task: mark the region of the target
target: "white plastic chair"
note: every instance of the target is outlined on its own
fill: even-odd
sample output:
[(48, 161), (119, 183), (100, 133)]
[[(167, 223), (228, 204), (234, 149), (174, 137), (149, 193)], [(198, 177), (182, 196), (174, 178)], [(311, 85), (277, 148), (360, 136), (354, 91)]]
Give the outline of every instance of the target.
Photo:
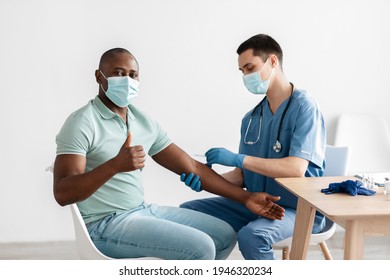
[(374, 114), (354, 114), (350, 113), (341, 115), (337, 121), (335, 136), (335, 146), (349, 146), (352, 152), (349, 167), (347, 171), (347, 175), (355, 175), (361, 173), (373, 173), (390, 172), (390, 130), (388, 125), (382, 117)]
[(106, 260), (111, 258), (101, 253), (95, 246), (90, 237), (86, 227), (83, 219), (76, 204), (71, 204), (70, 207), (73, 219), (74, 228), (76, 239), (77, 248), (79, 255), (81, 259), (98, 260)]
[[(325, 153), (326, 163), (326, 167), (323, 176), (342, 176), (346, 175), (349, 159), (349, 154), (350, 154), (348, 146), (339, 147), (327, 145)], [(327, 247), (326, 240), (330, 239), (333, 235), (336, 229), (336, 224), (332, 221), (326, 217), (326, 224), (324, 228), (321, 232), (315, 234), (311, 234), (310, 245), (319, 245), (326, 260), (331, 260), (333, 259), (330, 252)], [(284, 260), (289, 259), (289, 249), (291, 245), (292, 241), (292, 237), (291, 237), (272, 245), (273, 249), (277, 249), (282, 250), (282, 259)]]
[[(107, 256), (100, 252), (96, 247), (92, 241), (88, 232), (86, 226), (79, 210), (77, 204), (71, 204), (70, 207), (73, 219), (75, 233), (76, 239), (76, 243), (78, 252), (81, 259), (90, 260), (112, 260), (113, 258)], [(157, 260), (160, 258), (150, 257), (142, 257), (140, 258), (133, 258), (131, 259), (153, 260)]]

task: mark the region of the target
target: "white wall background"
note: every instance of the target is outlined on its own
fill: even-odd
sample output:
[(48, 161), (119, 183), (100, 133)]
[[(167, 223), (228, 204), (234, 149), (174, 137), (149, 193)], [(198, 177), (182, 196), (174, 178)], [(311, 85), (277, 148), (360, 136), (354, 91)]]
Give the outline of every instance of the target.
[[(94, 73), (101, 54), (109, 48), (121, 46), (129, 49), (139, 61), (141, 74), (141, 94), (134, 102), (162, 124), (176, 144), (190, 153), (201, 153), (214, 146), (223, 146), (233, 150), (237, 150), (242, 115), (258, 102), (258, 98), (248, 93), (242, 84), (241, 75), (238, 71), (236, 49), (241, 42), (257, 33), (270, 33), (281, 45), (285, 53), (284, 72), (299, 87), (308, 89), (316, 98), (321, 107), (327, 123), (329, 144), (333, 141), (336, 117), (343, 112), (376, 112), (390, 121), (389, 99), (390, 31), (390, 2), (384, 0), (358, 1), (312, 1), (210, 0), (182, 1), (178, 0), (108, 1), (0, 0), (0, 126), (1, 130), (0, 242), (66, 240), (74, 238), (70, 210), (56, 205), (52, 195), (52, 177), (45, 169), (55, 158), (55, 137), (67, 116), (97, 94), (98, 87), (94, 80)], [(181, 184), (178, 177), (148, 159), (144, 174), (147, 201), (176, 206), (182, 201), (208, 195), (194, 193)]]

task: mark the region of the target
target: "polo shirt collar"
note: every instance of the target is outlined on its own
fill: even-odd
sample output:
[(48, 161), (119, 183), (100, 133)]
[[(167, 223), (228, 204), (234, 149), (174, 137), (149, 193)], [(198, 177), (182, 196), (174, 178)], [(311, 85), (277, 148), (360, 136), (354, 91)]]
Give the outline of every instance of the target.
[[(112, 111), (102, 102), (98, 96), (97, 95), (93, 101), (93, 103), (100, 114), (104, 119), (109, 119), (113, 118), (118, 115)], [(128, 110), (127, 112), (128, 118), (132, 119), (130, 120), (135, 120), (135, 118), (128, 105)]]

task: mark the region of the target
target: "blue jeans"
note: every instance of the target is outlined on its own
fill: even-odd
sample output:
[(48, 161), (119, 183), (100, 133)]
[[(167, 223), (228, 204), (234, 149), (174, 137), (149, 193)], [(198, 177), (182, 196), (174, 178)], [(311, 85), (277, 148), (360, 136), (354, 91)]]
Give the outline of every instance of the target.
[(189, 260), (198, 259), (210, 260), (211, 259), (226, 259), (233, 249), (236, 243), (236, 234), (232, 227), (227, 223), (214, 217), (198, 212), (186, 209), (175, 207), (160, 206), (153, 204), (148, 205), (143, 205), (130, 211), (120, 212), (113, 213), (97, 221), (87, 224), (88, 231), (94, 244), (101, 252), (110, 257), (115, 258), (157, 257), (163, 259), (169, 259), (174, 260), (185, 259)]
[[(285, 208), (285, 215), (282, 220), (272, 220), (258, 216), (249, 211), (245, 206), (231, 200), (221, 197), (217, 197), (190, 201), (182, 204), (180, 207), (199, 211), (213, 216), (223, 220), (230, 224), (238, 234), (238, 242), (239, 248), (244, 258), (248, 260), (265, 260), (276, 259), (272, 248), (272, 244), (276, 243), (293, 235), (296, 211), (295, 209)], [(325, 219), (321, 214), (316, 214), (313, 229), (313, 233), (321, 232), (325, 224)]]

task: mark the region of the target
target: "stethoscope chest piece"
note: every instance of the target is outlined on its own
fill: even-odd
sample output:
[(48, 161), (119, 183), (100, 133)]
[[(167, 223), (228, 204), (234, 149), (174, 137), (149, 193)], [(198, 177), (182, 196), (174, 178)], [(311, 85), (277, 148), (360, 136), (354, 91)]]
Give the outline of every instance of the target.
[(277, 140), (276, 140), (275, 144), (273, 146), (273, 150), (277, 153), (279, 153), (281, 151), (282, 147), (281, 143)]

